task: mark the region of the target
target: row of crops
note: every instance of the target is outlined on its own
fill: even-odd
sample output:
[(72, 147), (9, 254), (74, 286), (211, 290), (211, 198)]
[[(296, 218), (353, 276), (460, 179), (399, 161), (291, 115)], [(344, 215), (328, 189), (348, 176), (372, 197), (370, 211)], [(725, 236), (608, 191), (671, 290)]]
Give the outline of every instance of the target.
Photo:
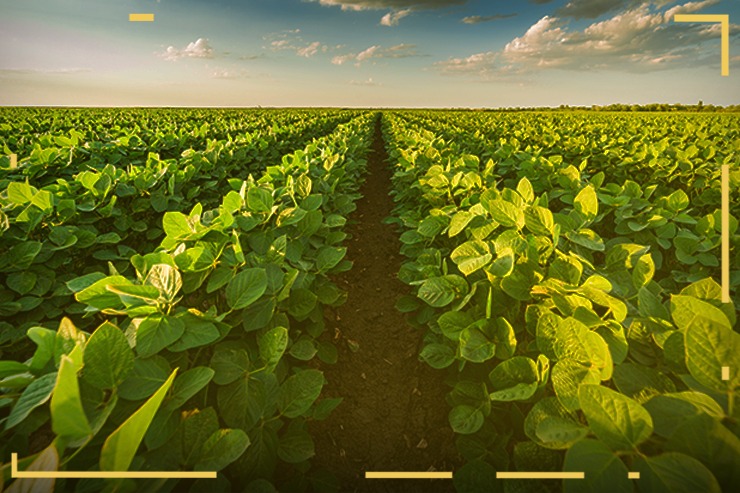
[(356, 111), (222, 112), (80, 110), (65, 112), (22, 109), (4, 111), (0, 128), (5, 149), (21, 156), (17, 168), (5, 157), (0, 163), (0, 272), (4, 281), (0, 289), (0, 389), (2, 482), (19, 491), (31, 485), (11, 482), (10, 454), (19, 454), (19, 469), (86, 471), (219, 471), (218, 479), (58, 480), (56, 491), (274, 491), (272, 480), (284, 491), (336, 489), (330, 472), (308, 467), (315, 450), (306, 422), (326, 418), (342, 399), (319, 399), (325, 380), (314, 361), (335, 362), (338, 353), (332, 344), (318, 339), (324, 331), (323, 307), (341, 304), (345, 297), (328, 276), (351, 267), (345, 256), (343, 227), (358, 197), (376, 114)]
[[(735, 331), (735, 305), (720, 302), (720, 164), (734, 164), (731, 185), (735, 197), (740, 184), (737, 168), (740, 151), (740, 129), (736, 117), (529, 114), (501, 115), (407, 112), (387, 115), (383, 129), (394, 172), (395, 222), (401, 227), (402, 252), (407, 259), (398, 275), (413, 291), (396, 305), (425, 333), (421, 358), (435, 368), (448, 370), (451, 382), (449, 424), (458, 435), (457, 446), (466, 463), (454, 476), (458, 491), (511, 491), (708, 492), (731, 491), (740, 479), (740, 413), (735, 402), (739, 387), (740, 337)], [(496, 471), (585, 472), (585, 479), (497, 481)], [(733, 291), (740, 283), (737, 220), (731, 218)], [(639, 472), (639, 482), (628, 478), (628, 472)], [(737, 200), (730, 209), (737, 218)]]
[[(733, 115), (536, 113), (376, 112), (353, 110), (60, 110), (7, 108), (0, 112), (1, 154), (18, 154), (18, 166), (0, 156), (0, 449), (4, 484), (19, 491), (32, 485), (11, 480), (10, 454), (19, 453), (19, 469), (83, 471), (219, 471), (218, 479), (58, 480), (56, 491), (334, 491), (340, 488), (330, 471), (310, 466), (315, 451), (309, 423), (327, 418), (342, 399), (321, 397), (325, 381), (319, 365), (335, 363), (338, 355), (325, 328), (324, 309), (346, 302), (331, 276), (347, 269), (344, 227), (357, 201), (375, 128), (380, 122), (393, 173), (394, 216), (406, 261), (397, 275), (410, 289), (397, 305), (424, 338), (420, 359), (449, 375), (449, 418), (464, 465), (454, 472), (454, 486), (461, 492), (515, 491), (728, 492), (740, 477), (740, 412), (735, 398), (740, 386), (740, 346), (734, 305), (720, 302), (720, 165), (731, 164), (732, 197), (740, 187), (740, 122)], [(496, 471), (585, 472), (585, 480), (497, 480)], [(740, 289), (737, 200), (731, 201), (731, 292)], [(640, 472), (640, 481), (628, 479), (628, 472)]]

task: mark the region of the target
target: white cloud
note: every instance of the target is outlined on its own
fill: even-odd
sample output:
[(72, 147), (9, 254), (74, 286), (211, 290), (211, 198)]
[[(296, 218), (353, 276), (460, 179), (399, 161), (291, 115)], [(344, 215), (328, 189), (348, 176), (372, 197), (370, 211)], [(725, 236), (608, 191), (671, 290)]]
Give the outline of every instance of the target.
[(390, 58), (405, 58), (419, 56), (415, 45), (409, 44), (399, 44), (387, 48), (383, 48), (379, 45), (373, 45), (358, 53), (352, 53), (336, 56), (332, 59), (332, 63), (336, 65), (342, 65), (349, 62), (356, 62), (355, 65), (358, 66), (363, 62), (371, 59)]
[(169, 61), (175, 61), (182, 58), (214, 58), (214, 51), (210, 44), (208, 39), (204, 38), (198, 38), (197, 40), (188, 44), (185, 48), (181, 49), (176, 48), (173, 46), (168, 46), (160, 55), (165, 59)]
[(295, 29), (267, 35), (264, 39), (271, 42), (269, 48), (275, 51), (284, 51), (282, 50), (293, 51), (298, 56), (309, 58), (321, 51), (326, 52), (329, 48), (318, 41), (306, 42), (299, 34), (301, 29)]
[(297, 49), (296, 54), (303, 57), (310, 57), (316, 54), (323, 45), (319, 42), (313, 42), (308, 45), (304, 47)]
[(516, 12), (509, 14), (499, 14), (484, 16), (478, 16), (480, 15), (464, 17), (461, 21), (466, 24), (476, 24), (488, 22), (505, 19), (517, 16)]
[(389, 27), (398, 25), (401, 19), (407, 16), (412, 12), (410, 8), (398, 11), (390, 12), (384, 15), (380, 21), (380, 25)]
[(718, 1), (706, 0), (685, 3), (663, 11), (652, 2), (642, 3), (605, 20), (593, 23), (581, 30), (570, 30), (568, 21), (561, 18), (546, 16), (535, 23), (521, 36), (514, 38), (501, 51), (479, 53), (463, 58), (454, 58), (435, 65), (444, 74), (465, 74), (492, 78), (550, 68), (578, 70), (628, 70), (638, 72), (646, 72), (716, 62), (715, 49), (708, 54), (701, 43), (717, 38), (717, 26), (713, 24), (678, 24), (672, 21), (676, 13), (696, 12)]
[(466, 4), (468, 0), (304, 0), (310, 2), (319, 3), (325, 6), (337, 6), (342, 8), (342, 10), (351, 10), (355, 11), (366, 10), (379, 10), (390, 9), (394, 10), (413, 9), (434, 9)]

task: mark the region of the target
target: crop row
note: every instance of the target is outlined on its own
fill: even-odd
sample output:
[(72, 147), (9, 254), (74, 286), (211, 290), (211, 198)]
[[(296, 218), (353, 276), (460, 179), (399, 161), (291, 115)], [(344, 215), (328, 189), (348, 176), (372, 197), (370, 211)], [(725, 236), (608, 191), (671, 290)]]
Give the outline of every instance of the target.
[[(414, 292), (397, 303), (426, 334), (421, 358), (437, 369), (448, 369), (455, 384), (448, 396), (450, 425), (458, 435), (458, 449), (468, 463), (454, 475), (458, 491), (490, 491), (491, 485), (510, 491), (533, 486), (525, 481), (497, 483), (495, 471), (585, 471), (585, 480), (543, 481), (538, 491), (676, 492), (730, 490), (737, 481), (740, 458), (740, 414), (735, 403), (740, 380), (736, 372), (724, 381), (722, 368), (740, 365), (740, 336), (734, 330), (736, 312), (733, 304), (722, 304), (718, 282), (719, 201), (695, 205), (685, 191), (657, 173), (647, 185), (632, 181), (613, 163), (596, 159), (600, 138), (593, 142), (587, 159), (550, 150), (555, 144), (543, 146), (539, 128), (553, 123), (536, 115), (493, 117), (506, 129), (526, 119), (534, 125), (519, 127), (517, 136), (459, 138), (454, 123), (467, 117), (444, 114), (405, 113), (388, 115), (383, 128), (394, 171), (395, 219), (402, 228), (402, 253), (407, 257), (399, 276)], [(632, 119), (631, 127), (607, 139), (641, 139), (641, 122)], [(589, 128), (591, 118), (581, 115), (562, 130), (548, 130), (547, 135), (567, 134), (570, 126)], [(738, 266), (737, 220), (731, 219), (733, 265)], [(738, 160), (731, 147), (713, 166)], [(448, 140), (425, 127), (444, 128), (457, 137)], [(673, 169), (687, 181), (696, 180), (696, 171)], [(706, 190), (715, 189), (715, 172), (707, 173)], [(639, 483), (628, 480), (628, 471), (641, 472)]]
[[(343, 225), (354, 206), (372, 134), (373, 113), (361, 113), (331, 132), (253, 173), (239, 168), (239, 157), (225, 163), (210, 159), (209, 151), (185, 152), (180, 160), (161, 166), (157, 157), (123, 172), (112, 166), (76, 172), (73, 183), (62, 180), (39, 189), (25, 182), (10, 181), (1, 195), (6, 226), (2, 238), (8, 291), (44, 300), (37, 305), (47, 319), (57, 317), (57, 327), (34, 325), (25, 331), (33, 345), (25, 355), (22, 340), (12, 345), (12, 359), (0, 362), (3, 458), (19, 453), (21, 467), (65, 470), (222, 471), (217, 480), (77, 480), (62, 486), (65, 491), (224, 490), (274, 491), (270, 482), (278, 478), (286, 490), (331, 489), (331, 473), (310, 468), (308, 461), (315, 451), (306, 422), (325, 418), (342, 399), (318, 399), (325, 379), (313, 366), (314, 357), (331, 364), (337, 359), (333, 344), (317, 340), (324, 330), (323, 307), (341, 304), (345, 296), (327, 276), (351, 267), (345, 256)], [(122, 221), (142, 222), (145, 242), (101, 228), (99, 224), (115, 225)], [(50, 313), (53, 298), (75, 294)], [(167, 207), (156, 207), (153, 198), (160, 192), (166, 196)], [(239, 156), (239, 146), (228, 143), (216, 143)], [(80, 242), (108, 247), (85, 251)], [(10, 464), (2, 468), (5, 483), (10, 482)], [(49, 275), (56, 295), (49, 294)], [(1, 332), (15, 328), (6, 322)], [(90, 257), (108, 264), (93, 264)], [(218, 185), (203, 186), (210, 179)]]

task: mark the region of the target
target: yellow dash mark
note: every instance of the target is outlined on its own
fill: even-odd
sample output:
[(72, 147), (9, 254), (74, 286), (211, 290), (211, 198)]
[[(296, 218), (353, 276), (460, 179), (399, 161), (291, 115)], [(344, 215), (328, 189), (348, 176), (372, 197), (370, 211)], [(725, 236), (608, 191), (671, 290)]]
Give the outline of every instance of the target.
[(721, 368), (721, 379), (724, 381), (729, 381), (730, 379), (730, 367), (725, 366)]
[(365, 472), (365, 478), (368, 479), (452, 479), (454, 473), (450, 472)]
[(9, 159), (10, 157), (10, 168), (17, 168), (17, 155), (15, 154), (10, 154)]
[(628, 472), (628, 479), (640, 479), (640, 472)]
[(133, 13), (129, 15), (129, 22), (154, 22), (154, 14), (150, 13)]
[(585, 472), (497, 472), (496, 475), (497, 479), (585, 479)]
[(677, 14), (673, 17), (675, 22), (713, 22), (721, 24), (721, 76), (729, 76), (729, 15), (685, 14)]
[(218, 472), (171, 471), (156, 471), (148, 472), (126, 471), (18, 471), (18, 453), (11, 453), (11, 477), (20, 479), (27, 478), (32, 479), (45, 478), (123, 478), (129, 479), (140, 478), (154, 478), (165, 479), (178, 478), (201, 479), (215, 479)]
[(722, 164), (721, 187), (721, 257), (722, 270), (721, 277), (722, 303), (731, 303), (730, 294), (730, 237), (729, 190), (730, 186), (729, 169), (729, 164)]

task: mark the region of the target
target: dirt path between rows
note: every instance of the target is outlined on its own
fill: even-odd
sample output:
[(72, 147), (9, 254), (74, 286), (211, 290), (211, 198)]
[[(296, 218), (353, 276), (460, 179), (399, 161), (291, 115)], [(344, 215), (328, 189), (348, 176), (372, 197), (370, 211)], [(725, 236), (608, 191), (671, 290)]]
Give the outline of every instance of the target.
[(402, 262), (397, 230), (381, 222), (392, 213), (393, 201), (389, 195), (391, 174), (378, 119), (365, 182), (360, 191), (363, 195), (350, 219), (347, 258), (355, 264), (350, 271), (334, 278), (339, 286), (348, 292), (348, 302), (327, 317), (329, 333), (338, 336), (339, 359), (336, 365), (322, 365), (327, 382), (323, 397), (343, 397), (344, 401), (326, 421), (311, 423), (311, 433), (316, 443), (315, 464), (324, 467), (339, 477), (342, 492), (454, 492), (452, 480), (407, 479), (401, 480), (365, 479), (365, 471), (452, 471), (458, 462), (453, 433), (447, 421), (448, 407), (444, 400), (449, 388), (443, 383), (443, 374), (432, 369), (418, 359), (423, 334), (406, 323), (403, 315), (394, 308), (397, 299), (409, 290), (396, 278)]

